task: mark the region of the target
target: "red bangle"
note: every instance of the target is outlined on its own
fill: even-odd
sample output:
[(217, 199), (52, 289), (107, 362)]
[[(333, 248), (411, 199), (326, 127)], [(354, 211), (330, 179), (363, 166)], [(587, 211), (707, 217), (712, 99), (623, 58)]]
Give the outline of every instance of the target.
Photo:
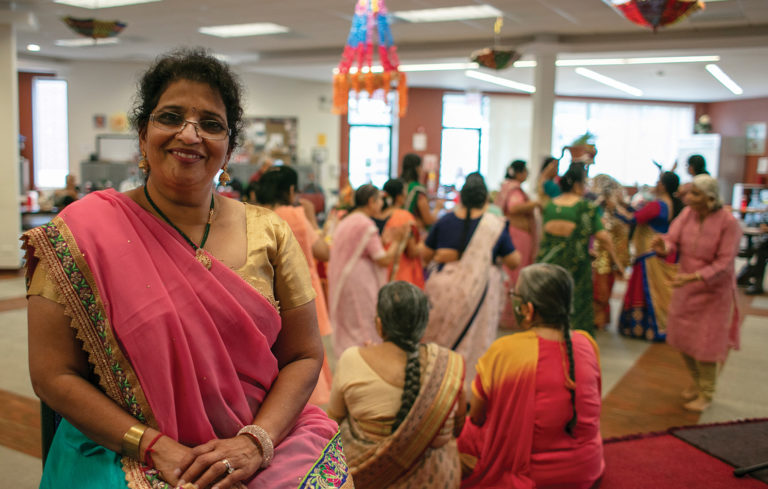
[(145, 464), (150, 468), (154, 468), (154, 464), (151, 455), (154, 451), (152, 448), (157, 441), (163, 436), (163, 433), (159, 433), (148, 445), (145, 451), (144, 460)]

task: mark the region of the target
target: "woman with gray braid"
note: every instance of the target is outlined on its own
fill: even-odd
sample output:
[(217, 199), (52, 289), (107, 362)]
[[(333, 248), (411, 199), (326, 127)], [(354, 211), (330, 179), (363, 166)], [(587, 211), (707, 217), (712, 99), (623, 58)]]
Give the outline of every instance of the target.
[(598, 486), (604, 469), (603, 450), (599, 427), (601, 403), (601, 382), (598, 347), (586, 331), (571, 329), (570, 317), (574, 283), (570, 273), (560, 266), (549, 264), (533, 264), (521, 270), (512, 300), (517, 321), (524, 331), (497, 339), (476, 365), (477, 374), (472, 383), (472, 395), (469, 419), (458, 441), (465, 475), (461, 488), (487, 487), (552, 489), (556, 488), (589, 489)]
[(464, 378), (464, 361), (462, 356), (437, 344), (420, 344), (429, 316), (429, 300), (418, 287), (402, 280), (386, 284), (378, 294), (376, 328), (384, 343), (347, 349), (340, 358), (336, 367), (328, 410), (329, 416), (339, 421), (346, 458), (357, 489), (386, 488), (458, 488), (461, 482), (459, 458), (455, 439), (462, 430), (466, 408), (462, 387)]

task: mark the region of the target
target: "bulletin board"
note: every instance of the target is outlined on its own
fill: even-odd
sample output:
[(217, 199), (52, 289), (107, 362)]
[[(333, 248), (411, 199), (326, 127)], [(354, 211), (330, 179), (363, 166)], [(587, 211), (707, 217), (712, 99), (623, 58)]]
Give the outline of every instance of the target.
[(244, 126), (240, 137), (239, 146), (232, 155), (231, 162), (236, 163), (244, 163), (261, 164), (267, 156), (276, 162), (281, 159), (284, 164), (297, 164), (297, 145), (298, 135), (297, 126), (298, 122), (296, 117), (245, 117)]

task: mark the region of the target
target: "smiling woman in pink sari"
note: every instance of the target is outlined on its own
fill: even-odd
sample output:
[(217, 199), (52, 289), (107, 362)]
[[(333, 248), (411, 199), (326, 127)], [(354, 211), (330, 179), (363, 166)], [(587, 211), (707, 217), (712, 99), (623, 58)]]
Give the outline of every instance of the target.
[(226, 165), (241, 126), (240, 88), (228, 67), (203, 51), (180, 51), (161, 57), (142, 77), (132, 119), (139, 135), (145, 186), (122, 194), (111, 190), (94, 193), (71, 205), (48, 225), (27, 232), (23, 238), (27, 254), (30, 373), (36, 394), (63, 417), (54, 437), (43, 474), (41, 488), (120, 488), (215, 487), (282, 488), (351, 487), (335, 424), (317, 407), (305, 405), (318, 378), (322, 355), (307, 264), (288, 226), (272, 212), (216, 195), (212, 178), (223, 169), (221, 181), (227, 180)]

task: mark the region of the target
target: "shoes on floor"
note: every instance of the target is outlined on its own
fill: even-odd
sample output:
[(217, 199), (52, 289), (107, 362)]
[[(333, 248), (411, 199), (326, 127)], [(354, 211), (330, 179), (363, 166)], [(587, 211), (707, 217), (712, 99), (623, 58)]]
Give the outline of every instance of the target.
[(746, 288), (744, 293), (748, 295), (759, 295), (764, 293), (764, 289), (756, 284), (752, 284)]
[(693, 400), (683, 405), (686, 410), (700, 413), (704, 411), (710, 407), (712, 401), (700, 395)]
[(697, 398), (699, 394), (698, 388), (694, 385), (690, 385), (681, 392), (681, 397), (686, 401), (691, 401)]

